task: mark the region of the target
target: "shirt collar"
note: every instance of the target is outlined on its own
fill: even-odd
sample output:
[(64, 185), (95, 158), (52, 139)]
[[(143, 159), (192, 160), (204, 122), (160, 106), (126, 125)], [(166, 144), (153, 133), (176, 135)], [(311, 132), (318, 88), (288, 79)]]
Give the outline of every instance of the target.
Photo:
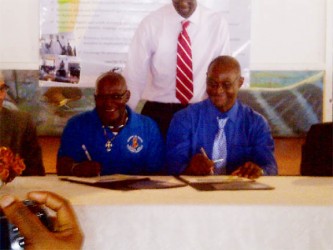
[(227, 118), (233, 122), (236, 122), (237, 118), (238, 108), (239, 110), (239, 103), (237, 99), (235, 103), (233, 106), (230, 110), (226, 112), (222, 112), (216, 108), (209, 98), (205, 101), (208, 105), (209, 114), (210, 112), (215, 120), (217, 116), (219, 118), (224, 118), (229, 117)]
[(239, 104), (237, 99), (236, 101), (232, 108), (227, 112), (226, 112), (228, 117), (232, 122), (236, 122), (237, 118), (238, 108), (239, 110)]
[(190, 22), (190, 24), (196, 24), (200, 23), (200, 19), (201, 7), (198, 3), (196, 9), (194, 12), (187, 20), (191, 21)]

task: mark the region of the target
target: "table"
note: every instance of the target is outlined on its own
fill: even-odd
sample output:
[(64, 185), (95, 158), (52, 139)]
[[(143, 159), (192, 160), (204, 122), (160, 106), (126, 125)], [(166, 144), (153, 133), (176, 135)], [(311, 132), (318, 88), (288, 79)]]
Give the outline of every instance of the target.
[[(216, 249), (294, 249), (333, 249), (333, 177), (261, 177), (258, 181), (275, 187), (275, 190), (219, 191), (198, 191), (189, 186), (171, 189), (123, 191), (98, 188), (59, 180), (54, 174), (43, 177), (17, 177), (13, 182), (6, 185), (0, 193), (12, 193), (23, 199), (26, 192), (34, 190), (47, 190), (55, 192), (65, 197), (71, 201), (77, 214), (85, 235), (84, 249), (180, 249), (197, 250)], [(154, 177), (172, 181), (172, 176)]]

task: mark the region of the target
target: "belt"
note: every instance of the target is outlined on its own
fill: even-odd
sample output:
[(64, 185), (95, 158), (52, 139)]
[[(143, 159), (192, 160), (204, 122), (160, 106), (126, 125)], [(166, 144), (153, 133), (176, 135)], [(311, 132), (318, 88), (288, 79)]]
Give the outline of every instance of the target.
[(187, 107), (190, 104), (173, 103), (164, 103), (152, 101), (146, 101), (145, 105), (149, 105), (150, 108), (153, 107), (160, 110), (166, 110), (164, 109), (171, 110), (179, 110)]

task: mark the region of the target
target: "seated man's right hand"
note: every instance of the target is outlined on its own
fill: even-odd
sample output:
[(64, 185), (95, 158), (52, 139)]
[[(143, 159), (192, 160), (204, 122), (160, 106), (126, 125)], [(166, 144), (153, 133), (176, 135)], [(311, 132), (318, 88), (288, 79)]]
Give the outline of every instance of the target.
[(200, 153), (193, 156), (188, 166), (183, 173), (183, 174), (188, 175), (209, 175), (213, 172), (214, 166), (214, 162), (202, 154)]
[(99, 162), (93, 161), (86, 161), (78, 163), (74, 162), (73, 158), (67, 157), (59, 157), (57, 160), (57, 174), (59, 175), (66, 176), (70, 176), (87, 177), (91, 177), (100, 175), (101, 169), (101, 165)]
[(74, 163), (73, 167), (72, 168), (72, 174), (73, 176), (84, 177), (92, 177), (100, 175), (101, 170), (101, 166), (99, 162), (91, 161), (83, 161), (85, 162), (78, 163)]

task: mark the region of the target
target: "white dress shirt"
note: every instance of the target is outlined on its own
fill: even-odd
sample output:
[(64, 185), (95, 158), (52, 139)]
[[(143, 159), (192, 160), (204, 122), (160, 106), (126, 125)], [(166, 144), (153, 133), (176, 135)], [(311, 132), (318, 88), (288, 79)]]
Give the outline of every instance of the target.
[[(126, 65), (124, 71), (124, 75), (131, 93), (131, 97), (128, 104), (131, 108), (135, 108), (141, 99), (166, 103), (180, 103), (176, 96), (176, 59), (178, 35), (181, 31), (181, 21), (185, 19), (177, 13), (172, 4), (168, 4), (150, 14), (142, 20), (133, 38), (129, 51)], [(190, 23), (187, 30), (191, 40), (194, 84), (194, 94), (189, 103), (196, 103), (206, 98), (206, 85), (205, 83), (207, 68), (210, 62), (218, 55), (230, 55), (230, 40), (228, 24), (221, 12), (210, 10), (198, 4), (196, 10), (188, 19)]]

